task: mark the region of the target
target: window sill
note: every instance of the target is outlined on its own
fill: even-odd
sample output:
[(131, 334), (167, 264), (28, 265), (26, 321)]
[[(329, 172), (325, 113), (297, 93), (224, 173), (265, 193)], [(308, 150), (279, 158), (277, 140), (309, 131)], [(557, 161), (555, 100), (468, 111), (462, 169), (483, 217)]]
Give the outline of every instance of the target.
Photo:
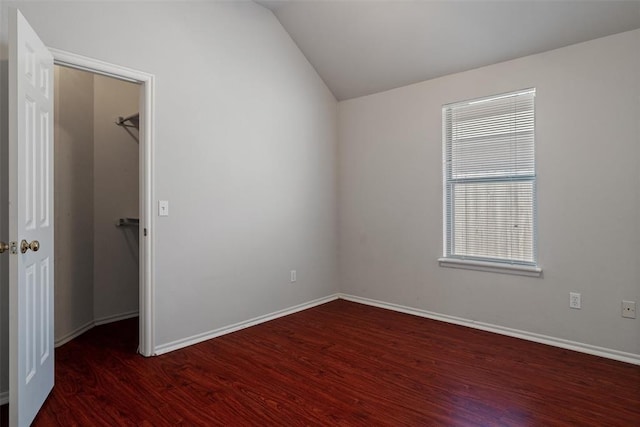
[(498, 263), (492, 262), (468, 260), (452, 258), (439, 258), (438, 260), (441, 267), (465, 269), (516, 275), (535, 277), (539, 277), (542, 275), (542, 271), (541, 267)]

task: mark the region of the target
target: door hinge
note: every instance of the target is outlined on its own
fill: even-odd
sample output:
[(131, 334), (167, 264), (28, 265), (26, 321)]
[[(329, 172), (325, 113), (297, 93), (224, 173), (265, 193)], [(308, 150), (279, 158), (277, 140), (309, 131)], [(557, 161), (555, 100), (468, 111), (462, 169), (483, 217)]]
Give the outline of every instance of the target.
[(143, 229), (144, 235), (145, 236), (147, 236), (147, 228), (145, 228)]

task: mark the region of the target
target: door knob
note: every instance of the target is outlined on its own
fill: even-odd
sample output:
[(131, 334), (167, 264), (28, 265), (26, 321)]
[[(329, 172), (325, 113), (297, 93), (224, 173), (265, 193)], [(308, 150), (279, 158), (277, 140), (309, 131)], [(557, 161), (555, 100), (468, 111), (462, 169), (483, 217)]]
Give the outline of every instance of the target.
[(39, 249), (39, 242), (36, 240), (34, 240), (30, 243), (23, 239), (21, 242), (20, 249), (21, 249), (21, 253), (25, 253), (30, 249), (36, 253)]
[(4, 242), (0, 241), (0, 255), (9, 249), (9, 244), (8, 244)]

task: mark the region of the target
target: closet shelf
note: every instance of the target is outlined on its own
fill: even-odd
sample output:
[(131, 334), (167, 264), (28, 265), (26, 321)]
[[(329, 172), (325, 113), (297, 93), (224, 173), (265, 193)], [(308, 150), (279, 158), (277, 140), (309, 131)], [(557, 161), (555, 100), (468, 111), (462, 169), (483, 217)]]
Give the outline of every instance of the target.
[(137, 218), (119, 218), (116, 222), (116, 226), (119, 227), (139, 227), (139, 219)]
[(125, 117), (120, 116), (116, 121), (116, 125), (126, 127), (132, 127), (138, 129), (139, 129), (139, 113), (138, 113)]

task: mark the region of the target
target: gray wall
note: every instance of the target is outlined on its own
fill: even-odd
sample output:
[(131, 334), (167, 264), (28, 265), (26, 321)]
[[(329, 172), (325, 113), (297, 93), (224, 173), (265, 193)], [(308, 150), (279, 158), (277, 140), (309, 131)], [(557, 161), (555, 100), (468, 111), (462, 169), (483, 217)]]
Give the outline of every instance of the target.
[[(621, 34), (339, 103), (339, 208), (339, 254), (341, 289), (344, 293), (625, 352), (640, 354), (640, 319), (621, 318), (621, 299), (640, 301), (640, 163), (640, 30)], [(538, 186), (539, 261), (544, 273), (542, 279), (439, 267), (437, 260), (442, 254), (442, 162), (441, 109), (443, 104), (531, 87), (536, 87), (536, 139)], [(568, 291), (582, 292), (582, 310), (575, 310), (568, 307)]]
[(94, 151), (94, 210), (93, 297), (94, 319), (99, 322), (128, 314), (135, 314), (138, 310), (139, 279), (138, 274), (138, 228), (114, 227), (115, 220), (122, 217), (138, 218), (138, 158), (138, 130), (131, 128), (127, 128), (132, 134), (123, 128), (113, 123), (118, 116), (126, 116), (138, 112), (139, 86), (135, 84), (97, 75), (94, 78), (94, 127), (93, 131)]
[[(158, 200), (170, 200), (170, 217), (155, 218), (155, 344), (162, 345), (336, 293), (336, 178), (337, 102), (270, 11), (251, 2), (102, 2), (20, 2), (20, 8), (46, 45), (155, 74), (156, 78), (156, 111), (153, 208), (155, 213)], [(4, 2), (1, 43), (6, 59), (6, 6)], [(299, 274), (296, 284), (289, 283), (289, 271), (295, 268)], [(0, 80), (5, 96), (7, 76), (4, 72)]]
[(94, 177), (93, 168), (94, 149), (93, 145), (94, 121), (94, 94), (93, 75), (89, 73), (55, 66), (54, 71), (54, 117), (55, 123), (54, 132), (54, 202), (55, 252), (54, 289), (55, 335), (56, 342), (63, 339), (93, 321), (93, 271), (94, 267), (93, 252), (94, 239), (93, 222)]

